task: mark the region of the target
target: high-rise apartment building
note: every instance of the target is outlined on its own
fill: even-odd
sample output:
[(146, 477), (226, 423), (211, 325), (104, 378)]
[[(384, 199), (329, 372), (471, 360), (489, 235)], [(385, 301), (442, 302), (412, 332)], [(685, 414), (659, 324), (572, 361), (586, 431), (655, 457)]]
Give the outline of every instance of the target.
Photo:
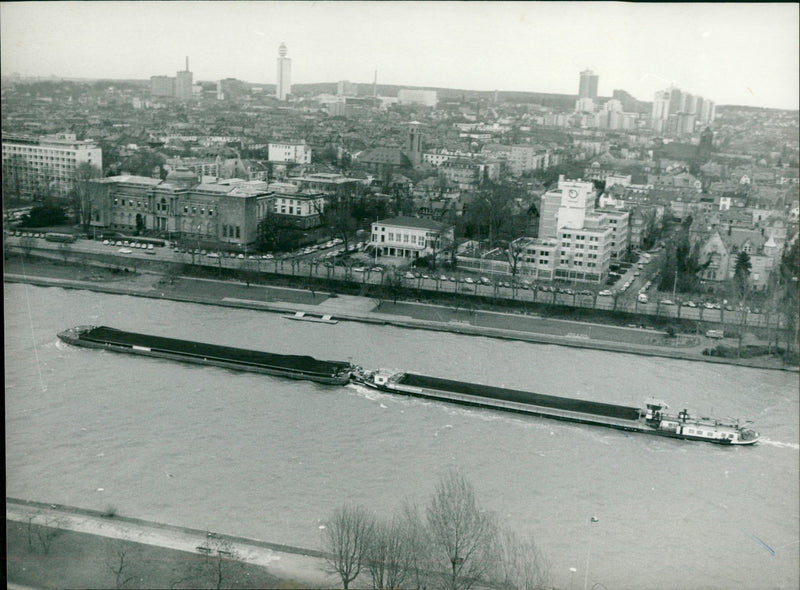
[(175, 93), (175, 78), (164, 76), (151, 76), (151, 84), (150, 86), (151, 96), (174, 97)]
[(188, 100), (192, 98), (192, 93), (193, 77), (192, 73), (189, 69), (188, 56), (186, 58), (186, 65), (185, 70), (176, 72), (175, 85), (175, 97), (179, 100)]
[(36, 138), (24, 135), (4, 134), (2, 141), (2, 171), (5, 181), (20, 197), (31, 197), (35, 195), (67, 197), (72, 189), (77, 167), (83, 163), (88, 163), (102, 171), (102, 149), (92, 140), (77, 141), (75, 134), (64, 133)]
[(287, 51), (286, 44), (282, 42), (279, 47), (277, 62), (276, 85), (276, 98), (281, 101), (286, 101), (291, 93), (291, 59), (286, 57)]
[(598, 83), (599, 77), (591, 70), (585, 70), (580, 73), (579, 94), (579, 98), (587, 98), (596, 99), (598, 96)]

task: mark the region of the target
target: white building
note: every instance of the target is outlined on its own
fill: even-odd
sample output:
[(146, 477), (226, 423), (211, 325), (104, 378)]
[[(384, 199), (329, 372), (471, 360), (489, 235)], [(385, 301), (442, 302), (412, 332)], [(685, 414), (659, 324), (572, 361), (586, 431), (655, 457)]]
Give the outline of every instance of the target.
[[(540, 230), (541, 239), (524, 238), (518, 243), (523, 249), (517, 272), (542, 279), (600, 283), (606, 279), (615, 241), (615, 230), (610, 222), (610, 215), (594, 210), (595, 191), (592, 182), (567, 181), (561, 176), (557, 190), (549, 191), (543, 196), (542, 224), (546, 226), (544, 235)], [(619, 222), (624, 215), (614, 215), (615, 220)], [(545, 217), (555, 217), (545, 221)]]
[(402, 89), (398, 91), (397, 99), (399, 104), (412, 104), (436, 108), (437, 102), (437, 92), (433, 90)]
[(429, 219), (406, 217), (396, 217), (373, 222), (372, 227), (370, 246), (376, 248), (379, 256), (383, 256), (414, 259), (438, 253), (442, 247), (451, 244), (453, 237), (453, 227), (442, 224)]
[(268, 159), (272, 162), (282, 162), (304, 164), (309, 164), (311, 161), (311, 147), (306, 145), (304, 141), (299, 142), (283, 143), (268, 143)]
[(594, 100), (591, 98), (586, 97), (580, 98), (576, 101), (575, 112), (586, 112), (590, 113), (594, 111)]
[(5, 178), (3, 183), (14, 188), (18, 187), (21, 196), (32, 196), (37, 193), (55, 196), (66, 197), (72, 189), (76, 169), (80, 164), (87, 163), (102, 171), (102, 149), (92, 140), (77, 141), (74, 133), (63, 133), (35, 138), (23, 135), (3, 134), (2, 145), (2, 172)]
[(274, 213), (287, 219), (296, 227), (307, 228), (319, 226), (325, 206), (325, 196), (319, 193), (310, 194), (302, 193), (287, 193), (275, 193), (274, 198)]
[(287, 49), (285, 43), (281, 43), (279, 47), (279, 56), (277, 60), (276, 89), (276, 98), (281, 101), (286, 101), (291, 91), (291, 59), (286, 57)]

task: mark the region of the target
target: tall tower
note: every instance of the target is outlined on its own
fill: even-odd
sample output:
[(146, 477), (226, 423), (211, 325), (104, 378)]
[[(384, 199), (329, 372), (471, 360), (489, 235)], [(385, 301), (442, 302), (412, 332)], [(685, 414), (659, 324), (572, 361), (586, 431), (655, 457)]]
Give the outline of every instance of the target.
[(187, 55), (185, 70), (176, 72), (175, 85), (175, 97), (179, 100), (188, 100), (192, 98), (192, 93), (193, 77), (192, 73), (189, 69), (189, 61)]
[(599, 77), (591, 70), (585, 70), (580, 73), (579, 98), (590, 98), (594, 100), (597, 99), (598, 93), (598, 83)]
[(285, 101), (291, 92), (291, 59), (286, 57), (287, 51), (286, 45), (282, 42), (279, 47), (278, 51), (279, 55), (277, 59), (276, 94), (276, 98), (281, 101)]
[(422, 136), (419, 123), (415, 121), (410, 124), (406, 144), (406, 154), (414, 167), (420, 164), (422, 160)]

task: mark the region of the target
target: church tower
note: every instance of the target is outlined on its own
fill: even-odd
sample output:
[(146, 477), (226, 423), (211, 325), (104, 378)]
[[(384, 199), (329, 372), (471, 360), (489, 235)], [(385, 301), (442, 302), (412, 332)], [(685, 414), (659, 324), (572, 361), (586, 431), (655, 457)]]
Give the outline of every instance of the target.
[(414, 167), (418, 165), (422, 162), (422, 135), (419, 122), (414, 121), (410, 124), (408, 132), (405, 151), (407, 156)]

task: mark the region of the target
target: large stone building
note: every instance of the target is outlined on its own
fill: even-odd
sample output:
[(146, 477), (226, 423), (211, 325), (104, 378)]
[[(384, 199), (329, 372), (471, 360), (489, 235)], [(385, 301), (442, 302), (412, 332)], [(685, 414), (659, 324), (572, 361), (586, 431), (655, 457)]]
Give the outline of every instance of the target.
[(102, 149), (92, 140), (77, 141), (75, 134), (62, 133), (37, 138), (24, 135), (3, 134), (2, 143), (2, 173), (4, 177), (3, 185), (22, 198), (57, 196), (66, 198), (74, 187), (76, 168), (82, 164), (89, 164), (102, 172)]
[(136, 176), (119, 176), (96, 179), (91, 182), (90, 196), (92, 204), (91, 225), (99, 229), (126, 232), (152, 232), (174, 239), (181, 239), (209, 245), (226, 245), (240, 247), (251, 245), (256, 242), (258, 221), (274, 208), (275, 195), (269, 191), (266, 182), (231, 179), (200, 183), (197, 176), (189, 170), (181, 169), (170, 173), (165, 180)]

